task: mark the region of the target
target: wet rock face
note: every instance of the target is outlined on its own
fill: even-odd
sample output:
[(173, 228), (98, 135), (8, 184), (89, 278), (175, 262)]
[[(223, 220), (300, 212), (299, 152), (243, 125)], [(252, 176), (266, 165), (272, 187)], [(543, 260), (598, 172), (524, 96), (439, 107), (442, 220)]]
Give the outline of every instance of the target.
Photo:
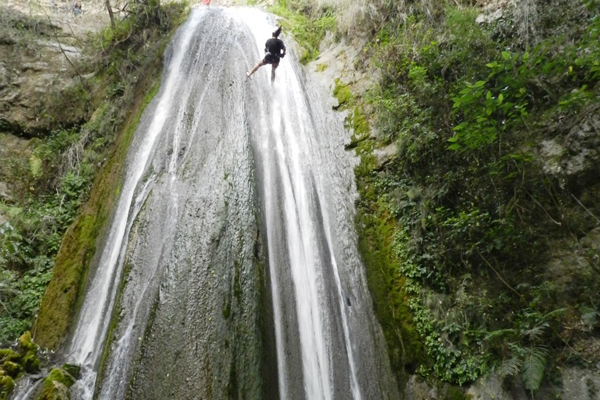
[(560, 136), (540, 142), (539, 151), (544, 171), (561, 179), (563, 185), (576, 186), (586, 186), (595, 182), (600, 176), (600, 114), (597, 109), (595, 112), (586, 115), (574, 126), (570, 130), (566, 136)]
[(66, 57), (73, 60), (80, 56), (79, 51), (68, 44), (69, 38), (60, 33), (62, 43), (56, 42), (50, 35), (55, 27), (42, 24), (22, 28), (21, 20), (32, 22), (17, 12), (0, 8), (0, 18), (6, 23), (0, 35), (0, 131), (9, 132), (26, 137), (36, 136), (48, 132), (61, 121), (67, 125), (82, 118), (77, 115), (56, 115), (56, 110), (51, 110), (52, 101), (58, 94), (76, 83)]

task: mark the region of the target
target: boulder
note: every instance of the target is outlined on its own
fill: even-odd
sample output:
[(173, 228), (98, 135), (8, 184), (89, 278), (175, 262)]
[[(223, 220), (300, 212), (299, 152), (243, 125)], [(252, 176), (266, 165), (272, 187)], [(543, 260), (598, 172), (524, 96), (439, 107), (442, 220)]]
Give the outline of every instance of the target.
[(587, 186), (600, 179), (600, 113), (596, 110), (583, 116), (578, 123), (572, 127), (566, 136), (559, 135), (551, 139), (542, 141), (539, 146), (539, 155), (545, 172), (558, 178), (565, 185)]
[(398, 152), (397, 144), (393, 143), (387, 146), (373, 151), (373, 156), (374, 154), (376, 160), (376, 164), (375, 169), (380, 169), (382, 168), (393, 160)]

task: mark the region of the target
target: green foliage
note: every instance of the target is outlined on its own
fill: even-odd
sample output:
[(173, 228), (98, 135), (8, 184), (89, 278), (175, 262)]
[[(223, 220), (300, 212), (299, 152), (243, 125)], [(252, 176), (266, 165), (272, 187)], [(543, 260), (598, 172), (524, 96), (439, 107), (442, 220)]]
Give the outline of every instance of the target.
[(301, 47), (302, 53), (300, 56), (300, 62), (305, 64), (316, 59), (319, 54), (319, 46), (327, 31), (335, 32), (337, 29), (337, 22), (331, 10), (327, 9), (321, 9), (311, 12), (303, 12), (294, 1), (284, 1), (280, 0), (277, 4), (273, 5), (269, 10), (273, 13), (283, 17), (279, 22), (285, 32), (291, 32), (295, 40)]
[(74, 219), (82, 202), (82, 197), (89, 187), (89, 183), (80, 178), (70, 173), (65, 176), (62, 184), (55, 193), (29, 199), (24, 211), (12, 217), (10, 222), (0, 227), (0, 299), (4, 306), (0, 311), (0, 343), (6, 343), (31, 326), (36, 315), (41, 297), (52, 276), (53, 260), (60, 246), (62, 234)]
[[(598, 17), (586, 18), (577, 5), (563, 18), (566, 25), (578, 18), (579, 37), (566, 28), (567, 36), (554, 35), (560, 28), (540, 26), (538, 32), (548, 32), (531, 41), (536, 46), (525, 47), (517, 33), (474, 22), (479, 10), (467, 7), (461, 9), (447, 4), (429, 15), (417, 5), (402, 24), (385, 21), (369, 49), (383, 74), (379, 85), (366, 97), (374, 111), (371, 118), (376, 122), (377, 138), (367, 137), (355, 147), (363, 158), (356, 171), (360, 195), (358, 228), (361, 237), (374, 234), (363, 221), (394, 221), (389, 235), (398, 277), (382, 290), (406, 292), (404, 303), (409, 309), (427, 357), (419, 357), (419, 373), (460, 385), (470, 382), (501, 364), (505, 375), (521, 375), (528, 391), (537, 392), (549, 368), (553, 368), (564, 351), (573, 352), (572, 341), (589, 339), (590, 329), (574, 324), (563, 310), (567, 307), (577, 320), (600, 303), (600, 282), (592, 277), (595, 264), (591, 261), (587, 272), (581, 272), (569, 287), (555, 285), (546, 270), (552, 247), (587, 234), (599, 225), (588, 214), (600, 215), (600, 203), (591, 200), (600, 186), (599, 178), (588, 178), (585, 186), (567, 185), (556, 176), (549, 176), (536, 157), (538, 143), (549, 138), (564, 138), (571, 128), (598, 107)], [(394, 159), (379, 170), (373, 161), (372, 150), (394, 142), (398, 150)], [(579, 204), (574, 199), (578, 192), (586, 201)], [(545, 15), (540, 24), (555, 17)], [(393, 349), (399, 344), (387, 340)], [(380, 319), (391, 317), (378, 312)], [(381, 323), (395, 324), (389, 318)]]

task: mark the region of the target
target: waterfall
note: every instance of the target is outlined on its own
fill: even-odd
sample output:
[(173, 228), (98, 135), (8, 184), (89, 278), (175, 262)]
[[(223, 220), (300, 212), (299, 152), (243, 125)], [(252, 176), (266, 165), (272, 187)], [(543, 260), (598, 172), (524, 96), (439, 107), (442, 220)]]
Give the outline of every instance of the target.
[(127, 171), (107, 239), (90, 281), (65, 360), (83, 366), (83, 376), (71, 390), (74, 399), (197, 399), (201, 398), (298, 399), (398, 399), (382, 334), (374, 317), (362, 265), (357, 250), (353, 219), (356, 194), (353, 182), (354, 158), (342, 150), (346, 139), (342, 115), (331, 110), (333, 101), (323, 86), (299, 65), (290, 36), (282, 35), (290, 54), (282, 60), (273, 86), (270, 81), (270, 66), (263, 67), (248, 81), (244, 73), (263, 57), (263, 45), (277, 25), (274, 17), (255, 9), (206, 7), (194, 9), (188, 21), (178, 31), (166, 53), (161, 88), (142, 116), (127, 161)]

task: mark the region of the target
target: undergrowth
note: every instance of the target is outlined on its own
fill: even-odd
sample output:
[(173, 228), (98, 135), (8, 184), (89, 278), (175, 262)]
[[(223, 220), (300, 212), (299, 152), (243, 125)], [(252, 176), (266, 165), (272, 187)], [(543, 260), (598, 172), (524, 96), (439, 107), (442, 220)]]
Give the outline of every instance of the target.
[[(425, 2), (383, 20), (368, 50), (383, 74), (380, 83), (366, 97), (376, 135), (354, 135), (352, 144), (362, 159), (356, 170), (359, 193), (357, 224), (361, 238), (361, 250), (371, 276), (370, 285), (392, 355), (404, 353), (405, 358), (394, 363), (452, 384), (464, 385), (494, 370), (505, 376), (518, 376), (533, 395), (554, 367), (568, 363), (592, 365), (600, 360), (593, 348), (583, 344), (600, 334), (598, 247), (591, 244), (600, 227), (599, 176), (593, 165), (573, 174), (552, 165), (568, 166), (576, 131), (593, 138), (599, 108), (599, 22), (597, 4), (556, 0), (543, 12), (530, 16), (527, 41), (523, 37), (517, 10), (507, 9), (499, 20), (479, 23), (475, 19), (482, 11), (467, 2), (439, 2), (429, 8)], [(424, 351), (408, 354), (398, 334), (390, 339), (393, 325), (401, 332), (415, 332)], [(554, 249), (579, 248), (581, 268), (574, 272)], [(550, 142), (561, 144), (563, 151), (550, 160), (541, 149)], [(374, 150), (394, 144), (397, 154), (385, 159)], [(571, 274), (567, 282), (555, 277), (564, 273)], [(570, 9), (566, 16), (552, 14)]]

